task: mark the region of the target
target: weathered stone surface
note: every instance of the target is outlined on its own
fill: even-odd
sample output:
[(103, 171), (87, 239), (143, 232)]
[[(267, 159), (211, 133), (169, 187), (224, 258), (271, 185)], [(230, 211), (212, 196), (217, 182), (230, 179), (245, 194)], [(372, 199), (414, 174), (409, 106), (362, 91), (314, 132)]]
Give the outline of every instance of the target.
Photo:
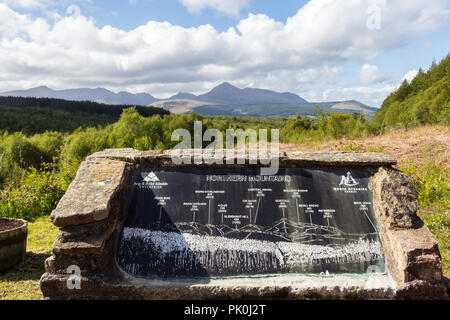
[(299, 152), (286, 152), (286, 162), (294, 163), (299, 166), (308, 165), (316, 165), (337, 167), (340, 166), (358, 166), (362, 167), (369, 166), (386, 166), (395, 165), (397, 162), (389, 156), (380, 153), (366, 152), (367, 153), (359, 152), (327, 151), (306, 152), (297, 151)]
[(51, 214), (51, 220), (56, 226), (61, 227), (84, 224), (92, 222), (104, 220), (108, 217), (110, 210), (110, 202), (119, 189), (124, 179), (127, 164), (125, 162), (110, 160), (95, 161), (91, 160), (82, 163), (75, 179), (69, 187), (67, 192), (60, 201), (57, 207)]
[(417, 300), (447, 300), (448, 298), (447, 290), (445, 284), (441, 282), (437, 283), (430, 282), (428, 281), (417, 280), (405, 283), (398, 286), (396, 294), (396, 300), (408, 300), (412, 299)]
[[(328, 151), (306, 152), (299, 151), (297, 152), (279, 152), (278, 156), (281, 167), (303, 166), (331, 166), (335, 167), (340, 166), (386, 166), (395, 165), (397, 162), (389, 156), (379, 153), (348, 152), (338, 151)], [(172, 161), (172, 150), (162, 151), (139, 151), (132, 149), (108, 149), (101, 152), (96, 153), (87, 158), (88, 160), (101, 159), (117, 160), (137, 164), (152, 164), (155, 166), (176, 166)], [(224, 165), (230, 160), (236, 165), (243, 164), (249, 165), (249, 149), (246, 149), (245, 156), (241, 156), (236, 150), (236, 155), (231, 158), (227, 157), (227, 150), (222, 150)], [(182, 151), (191, 156), (193, 164), (195, 154), (201, 154), (202, 150), (187, 149)], [(266, 155), (262, 157), (263, 160), (270, 160), (272, 156), (271, 150), (269, 148)], [(258, 154), (258, 164), (261, 158)], [(218, 158), (213, 156), (213, 160)], [(212, 165), (217, 167), (217, 164)]]
[(387, 275), (371, 276), (363, 276), (359, 278), (348, 276), (343, 276), (331, 278), (326, 278), (302, 276), (279, 276), (248, 278), (206, 279), (202, 282), (195, 280), (151, 280), (131, 279), (125, 282), (112, 282), (106, 281), (100, 277), (93, 275), (82, 277), (81, 282), (81, 290), (68, 290), (65, 285), (69, 275), (58, 275), (46, 273), (41, 277), (41, 289), (45, 292), (54, 292), (54, 298), (66, 298), (70, 295), (73, 299), (145, 299), (152, 300), (163, 299), (167, 300), (206, 299), (395, 299), (396, 284)]
[(72, 251), (67, 250), (67, 251), (56, 253), (55, 251), (53, 256), (49, 257), (45, 262), (45, 271), (52, 274), (58, 274), (67, 275), (67, 269), (69, 266), (76, 265), (81, 269), (82, 274), (98, 274), (109, 279), (122, 279), (123, 276), (115, 261), (115, 254), (117, 249), (116, 245), (119, 231), (117, 227), (106, 241), (101, 251), (101, 254), (81, 252), (76, 249)]
[(100, 255), (102, 252), (106, 241), (116, 226), (116, 224), (112, 219), (108, 219), (101, 222), (97, 222), (84, 225), (74, 226), (70, 226), (60, 229), (58, 236), (53, 247), (53, 252), (57, 254), (89, 254)]
[(378, 171), (373, 178), (371, 182), (374, 200), (376, 205), (375, 210), (380, 213), (380, 218), (388, 223), (390, 229), (404, 229), (413, 228), (419, 208), (417, 193), (411, 181), (405, 173), (394, 169), (382, 167)]
[(403, 173), (392, 168), (382, 168), (376, 171), (371, 180), (374, 202), (375, 213), (378, 223), (387, 265), (390, 274), (398, 284), (397, 298), (402, 299), (446, 299), (449, 297), (443, 289), (442, 263), (437, 243), (432, 234), (416, 214), (419, 208), (417, 194), (410, 179)]
[(450, 299), (450, 279), (445, 277), (444, 278), (444, 283), (447, 289), (447, 294)]
[(394, 254), (396, 262), (402, 272), (400, 273), (401, 277), (397, 277), (399, 282), (406, 282), (418, 280), (442, 281), (442, 269), (440, 256), (437, 243), (434, 239), (431, 233), (425, 225), (415, 229), (399, 230), (387, 229), (386, 233), (389, 239), (390, 248)]
[(134, 163), (140, 163), (142, 160), (147, 158), (152, 159), (163, 153), (162, 151), (155, 150), (145, 151), (141, 151), (130, 148), (126, 148), (122, 149), (106, 149), (102, 151), (93, 154), (85, 160), (92, 160), (103, 159)]

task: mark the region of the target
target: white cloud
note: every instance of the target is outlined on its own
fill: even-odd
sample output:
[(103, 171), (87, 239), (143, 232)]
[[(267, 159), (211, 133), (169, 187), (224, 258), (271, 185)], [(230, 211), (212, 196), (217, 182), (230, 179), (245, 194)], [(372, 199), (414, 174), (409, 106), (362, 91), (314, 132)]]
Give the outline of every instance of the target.
[(364, 64), (361, 68), (359, 75), (359, 81), (365, 85), (369, 85), (383, 82), (389, 79), (389, 76), (388, 76), (382, 72), (381, 72), (377, 66), (368, 64)]
[(366, 87), (362, 86), (350, 87), (335, 87), (329, 88), (324, 90), (322, 98), (327, 101), (335, 101), (350, 100), (349, 97), (351, 97), (351, 100), (356, 100), (369, 105), (369, 106), (376, 107), (381, 106), (382, 103), (387, 95), (389, 95), (393, 90), (397, 89), (397, 85), (387, 85), (380, 87)]
[(385, 98), (387, 96), (392, 92), (398, 89), (405, 78), (409, 83), (417, 74), (419, 70), (410, 70), (405, 74), (401, 80), (396, 83), (392, 84), (388, 84), (383, 86), (373, 87), (362, 86), (350, 87), (341, 87), (337, 86), (335, 87), (329, 86), (329, 88), (323, 87), (322, 99), (330, 101), (345, 100), (350, 96), (355, 100), (366, 103), (372, 106), (381, 106), (381, 105)]
[(92, 0), (66, 0), (62, 1), (54, 0), (0, 0), (0, 2), (4, 2), (6, 4), (10, 7), (14, 9), (32, 10), (45, 9), (49, 7), (54, 7), (58, 5), (63, 6), (69, 6), (74, 3), (87, 4), (92, 4)]
[(206, 8), (211, 8), (219, 12), (224, 13), (228, 15), (234, 16), (238, 16), (242, 8), (248, 6), (250, 0), (180, 0), (183, 5), (192, 13), (199, 13)]
[[(82, 16), (54, 16), (55, 21), (51, 22), (17, 13), (4, 3), (0, 3), (0, 91), (27, 88), (40, 85), (48, 85), (57, 89), (73, 87), (105, 87), (112, 90), (145, 91), (164, 97), (179, 90), (186, 91), (206, 91), (222, 81), (229, 81), (237, 85), (269, 88), (281, 91), (292, 91), (315, 101), (331, 86), (337, 87), (332, 81), (342, 70), (343, 63), (350, 59), (371, 59), (383, 51), (404, 44), (418, 36), (443, 25), (448, 22), (447, 0), (418, 0), (406, 3), (402, 0), (392, 0), (384, 7), (381, 29), (376, 31), (369, 30), (366, 26), (366, 1), (349, 0), (312, 0), (285, 22), (276, 21), (265, 15), (250, 15), (225, 32), (219, 32), (210, 25), (188, 28), (173, 25), (167, 22), (151, 21), (133, 30), (127, 31), (109, 26), (99, 28), (93, 19)], [(375, 88), (366, 94), (361, 90), (345, 91), (349, 95), (353, 93), (368, 97), (368, 104), (386, 92)], [(331, 99), (338, 95), (331, 90), (327, 96)]]
[(402, 81), (404, 80), (408, 80), (406, 81), (410, 82), (415, 78), (419, 71), (414, 69), (409, 71), (403, 76)]
[(7, 5), (13, 7), (11, 8), (29, 9), (27, 10), (41, 9), (46, 7), (50, 2), (49, 0), (3, 0)]

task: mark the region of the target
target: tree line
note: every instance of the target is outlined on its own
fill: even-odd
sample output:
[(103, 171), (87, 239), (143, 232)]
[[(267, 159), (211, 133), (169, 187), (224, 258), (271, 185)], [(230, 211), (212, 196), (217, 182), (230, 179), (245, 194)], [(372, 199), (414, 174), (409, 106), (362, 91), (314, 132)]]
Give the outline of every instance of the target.
[[(28, 135), (48, 131), (71, 132), (79, 127), (88, 128), (86, 127), (104, 126), (118, 121), (124, 109), (131, 107), (130, 105), (112, 105), (104, 104), (88, 101), (71, 101), (59, 99), (47, 98), (17, 97), (4, 97), (0, 96), (0, 130), (12, 132), (20, 131)], [(161, 108), (141, 106), (136, 106), (137, 113), (145, 117), (149, 117), (156, 114), (161, 115), (169, 114), (169, 112)]]
[(425, 72), (421, 69), (411, 82), (404, 80), (399, 88), (390, 94), (384, 101), (380, 110), (375, 114), (373, 122), (373, 127), (381, 131), (390, 127), (405, 127), (405, 128), (427, 124), (440, 123), (448, 125), (450, 118), (450, 54), (439, 63), (433, 62), (429, 70)]

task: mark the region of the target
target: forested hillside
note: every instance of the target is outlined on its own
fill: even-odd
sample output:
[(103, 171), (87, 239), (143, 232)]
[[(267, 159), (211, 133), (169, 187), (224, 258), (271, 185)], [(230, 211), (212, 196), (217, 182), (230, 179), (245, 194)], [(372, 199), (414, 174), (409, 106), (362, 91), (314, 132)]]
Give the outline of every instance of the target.
[(373, 127), (379, 129), (383, 129), (387, 127), (395, 127), (399, 126), (408, 127), (436, 123), (449, 124), (450, 116), (450, 54), (438, 64), (434, 63), (426, 73), (420, 69), (418, 74), (410, 83), (405, 80), (398, 89), (390, 94), (384, 102), (380, 111), (376, 113), (373, 122)]
[[(26, 134), (42, 133), (48, 131), (70, 132), (80, 127), (86, 128), (89, 127), (104, 126), (118, 121), (123, 110), (131, 106), (125, 105), (109, 105), (86, 101), (71, 101), (58, 99), (46, 98), (14, 97), (0, 97), (0, 130), (11, 132), (15, 132), (20, 131)], [(137, 106), (136, 111), (145, 118), (156, 114), (161, 115), (169, 114), (169, 112), (160, 108)]]

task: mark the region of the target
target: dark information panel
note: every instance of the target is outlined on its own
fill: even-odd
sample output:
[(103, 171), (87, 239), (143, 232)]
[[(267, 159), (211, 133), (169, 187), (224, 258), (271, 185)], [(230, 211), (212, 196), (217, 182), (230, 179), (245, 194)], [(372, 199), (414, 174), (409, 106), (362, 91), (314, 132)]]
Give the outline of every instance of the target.
[(150, 278), (157, 277), (191, 277), (286, 273), (317, 273), (321, 274), (346, 273), (385, 272), (384, 256), (374, 215), (369, 179), (366, 172), (358, 169), (280, 169), (277, 175), (271, 176), (260, 175), (260, 169), (198, 169), (186, 168), (166, 169), (148, 169), (138, 172), (134, 177), (129, 206), (117, 253), (117, 261), (122, 269), (133, 276)]

